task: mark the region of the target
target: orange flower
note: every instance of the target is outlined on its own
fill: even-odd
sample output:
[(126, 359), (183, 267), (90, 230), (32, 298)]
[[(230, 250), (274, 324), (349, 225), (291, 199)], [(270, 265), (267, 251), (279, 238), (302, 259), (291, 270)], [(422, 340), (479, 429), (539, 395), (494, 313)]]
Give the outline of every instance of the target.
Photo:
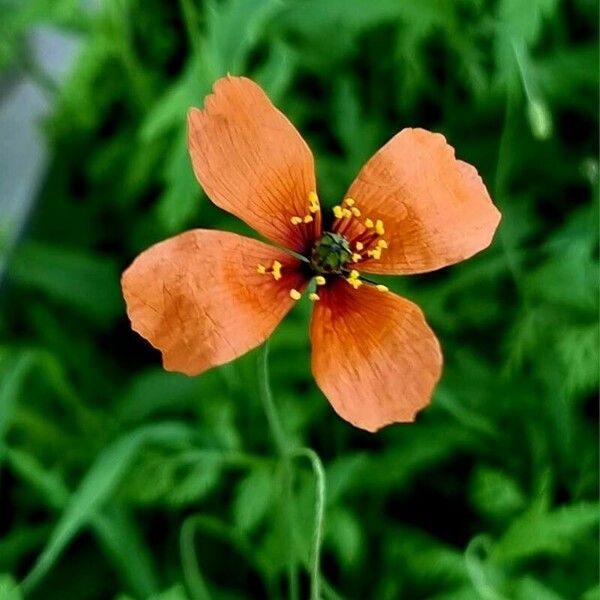
[(365, 279), (360, 273), (401, 274), (429, 272), (463, 260), (488, 246), (501, 218), (475, 168), (457, 158), (443, 136), (421, 129), (402, 129), (366, 163), (329, 220), (322, 215), (316, 188), (313, 153), (287, 118), (273, 106), (261, 88), (247, 78), (229, 76), (217, 81), (202, 110), (191, 109), (188, 116), (189, 149), (196, 177), (214, 204), (243, 220), (261, 234), (293, 253), (233, 233), (195, 229), (157, 244), (139, 255), (123, 275), (122, 286), (132, 327), (162, 352), (165, 369), (193, 375), (236, 358), (265, 341), (314, 278), (316, 289), (309, 296), (315, 303), (310, 329), (313, 377), (338, 414), (354, 425), (372, 432), (389, 423), (412, 421), (419, 410), (427, 405), (441, 372), (442, 357), (438, 341), (416, 305)]

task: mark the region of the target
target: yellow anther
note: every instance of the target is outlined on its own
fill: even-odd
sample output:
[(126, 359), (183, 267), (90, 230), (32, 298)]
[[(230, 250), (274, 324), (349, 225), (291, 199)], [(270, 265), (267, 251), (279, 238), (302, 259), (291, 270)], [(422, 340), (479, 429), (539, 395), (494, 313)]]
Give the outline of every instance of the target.
[(326, 281), (325, 277), (321, 275), (319, 275), (315, 277), (315, 281), (316, 285), (325, 285)]
[(368, 256), (369, 256), (377, 260), (381, 258), (381, 254), (382, 252), (381, 248), (377, 247), (377, 248), (372, 249), (367, 252)]
[(356, 207), (353, 206), (350, 210), (351, 210), (352, 215), (354, 215), (356, 217), (360, 217), (361, 215), (361, 214), (360, 210)]
[(320, 300), (320, 298), (318, 294), (313, 292), (309, 294), (309, 298), (312, 302)]
[(352, 278), (350, 277), (345, 280), (355, 289), (358, 289), (363, 283), (360, 279), (356, 278)]
[(257, 267), (257, 273), (261, 274), (265, 274), (266, 272), (266, 268), (264, 265), (260, 264), (258, 264)]
[(333, 207), (333, 212), (335, 217), (339, 219), (343, 217), (343, 210), (341, 206), (337, 205)]
[(358, 241), (355, 245), (357, 251), (362, 251), (364, 248), (364, 244), (362, 242)]
[(344, 208), (342, 209), (343, 217), (347, 218), (351, 218), (352, 217), (352, 213), (350, 209)]
[(376, 284), (376, 289), (381, 292), (385, 292), (389, 291), (388, 287), (384, 285), (380, 284), (378, 284), (377, 286)]
[(301, 217), (297, 216), (292, 216), (294, 217), (291, 217), (290, 221), (293, 225), (297, 225), (301, 224), (303, 220)]
[(368, 218), (366, 218), (364, 223), (367, 228), (369, 228), (369, 229), (374, 227), (374, 223), (372, 219)]
[(360, 275), (359, 271), (358, 271), (354, 269), (352, 270), (351, 271), (349, 277), (352, 279), (358, 279)]
[(311, 191), (308, 196), (309, 206), (309, 210), (311, 213), (315, 213), (319, 211), (320, 209), (320, 205), (319, 201), (318, 196), (315, 191)]
[(310, 215), (306, 215), (303, 220), (305, 224), (306, 223), (309, 223), (313, 221), (313, 217)]
[(362, 257), (361, 254), (357, 253), (353, 253), (352, 255), (352, 259), (355, 263), (356, 262), (360, 261)]
[(282, 276), (281, 274), (282, 266), (280, 262), (276, 260), (273, 262), (272, 269), (272, 274), (275, 280), (280, 280)]
[(388, 247), (388, 242), (385, 240), (381, 239), (377, 241), (377, 246), (383, 249), (387, 249)]
[(345, 205), (351, 207), (355, 204), (355, 200), (351, 198), (346, 198), (343, 202)]
[(384, 226), (382, 221), (379, 219), (378, 218), (375, 224), (376, 233), (379, 235), (383, 235), (385, 232)]
[(301, 294), (298, 290), (294, 289), (291, 289), (289, 292), (290, 297), (294, 300), (298, 300), (301, 298)]

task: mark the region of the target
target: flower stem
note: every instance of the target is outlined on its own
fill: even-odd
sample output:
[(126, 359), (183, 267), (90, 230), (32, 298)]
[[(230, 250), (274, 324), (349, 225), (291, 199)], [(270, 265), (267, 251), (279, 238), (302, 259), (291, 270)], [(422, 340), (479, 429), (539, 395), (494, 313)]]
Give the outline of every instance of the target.
[(180, 550), (184, 579), (191, 594), (194, 600), (212, 600), (204, 579), (198, 566), (198, 560), (194, 544), (194, 539), (196, 528), (197, 516), (191, 516), (183, 524), (180, 534)]
[(259, 393), (267, 419), (270, 428), (273, 436), (276, 448), (281, 457), (289, 455), (288, 445), (284, 431), (275, 406), (269, 380), (269, 368), (268, 364), (269, 346), (268, 340), (263, 346), (259, 358)]
[(283, 472), (283, 503), (285, 510), (288, 544), (288, 572), (289, 594), (290, 600), (299, 600), (298, 564), (295, 555), (293, 524), (293, 492), (292, 488), (293, 478), (291, 456), (288, 443), (275, 406), (269, 381), (269, 373), (268, 362), (269, 346), (267, 341), (263, 346), (260, 353), (258, 363), (258, 373), (259, 393), (271, 432), (273, 436), (275, 446), (281, 461)]
[(293, 510), (292, 485), (293, 479), (292, 458), (305, 458), (309, 460), (316, 480), (315, 485), (315, 522), (310, 563), (311, 587), (311, 600), (321, 600), (320, 555), (323, 535), (326, 491), (326, 480), (323, 465), (317, 453), (309, 448), (291, 448), (288, 442), (275, 406), (269, 380), (268, 357), (269, 349), (267, 341), (263, 346), (259, 359), (259, 392), (276, 447), (283, 465), (284, 491), (284, 500), (287, 510), (287, 514), (290, 555), (288, 568), (290, 588), (290, 598), (294, 600), (298, 599), (298, 576), (296, 559), (294, 555), (293, 532)]
[(293, 455), (297, 457), (305, 457), (310, 461), (316, 481), (315, 492), (315, 523), (313, 537), (313, 545), (311, 555), (310, 567), (311, 575), (311, 600), (321, 600), (320, 590), (321, 586), (320, 575), (320, 556), (323, 533), (325, 505), (326, 491), (326, 484), (325, 473), (322, 462), (316, 452), (309, 448), (301, 448), (293, 451)]

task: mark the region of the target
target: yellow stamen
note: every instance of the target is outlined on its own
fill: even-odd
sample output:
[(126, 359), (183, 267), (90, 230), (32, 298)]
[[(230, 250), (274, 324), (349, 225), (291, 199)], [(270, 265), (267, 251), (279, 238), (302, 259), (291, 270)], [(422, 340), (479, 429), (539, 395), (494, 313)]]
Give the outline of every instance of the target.
[(388, 242), (385, 240), (381, 239), (377, 241), (377, 246), (383, 249), (387, 249), (388, 247)]
[(319, 275), (315, 277), (315, 281), (316, 285), (325, 285), (326, 281), (325, 277), (320, 275)]
[(352, 270), (351, 271), (349, 277), (352, 279), (358, 279), (360, 275), (359, 271), (358, 271), (354, 269)]
[(377, 260), (381, 258), (381, 248), (377, 247), (367, 252), (368, 256), (377, 259)]
[(303, 220), (301, 217), (297, 216), (292, 216), (290, 220), (290, 221), (293, 225), (297, 225), (301, 224)]
[(376, 233), (379, 235), (383, 235), (385, 232), (384, 226), (382, 221), (379, 219), (378, 218), (375, 225)]
[(308, 196), (309, 206), (309, 211), (312, 213), (317, 213), (320, 209), (320, 205), (319, 201), (318, 196), (315, 191), (311, 191)]
[(347, 206), (350, 207), (351, 207), (355, 204), (355, 200), (351, 198), (346, 198), (343, 203)]
[(266, 272), (266, 268), (264, 265), (260, 264), (258, 264), (257, 267), (257, 273), (261, 274), (265, 274)]
[(361, 254), (357, 253), (353, 253), (352, 256), (352, 260), (355, 262), (357, 262), (361, 260), (362, 258)]
[(313, 221), (313, 217), (310, 215), (306, 215), (303, 220), (305, 224), (306, 223), (309, 223)]
[(282, 266), (280, 262), (276, 260), (273, 262), (272, 269), (272, 274), (275, 280), (280, 280), (282, 276), (281, 274)]
[(301, 294), (298, 290), (294, 289), (291, 289), (289, 292), (290, 297), (294, 300), (298, 300), (301, 298)]
[(312, 302), (320, 300), (320, 298), (318, 294), (313, 292), (309, 294), (309, 298)]
[(343, 210), (341, 206), (337, 205), (333, 207), (333, 212), (335, 217), (339, 219), (343, 217)]
[(362, 242), (358, 241), (355, 245), (357, 251), (362, 251), (364, 248), (364, 244)]
[(376, 285), (376, 289), (381, 292), (385, 292), (389, 291), (389, 288), (386, 286), (381, 284), (377, 284), (379, 285)]
[(360, 210), (356, 207), (355, 208), (354, 206), (350, 209), (352, 214), (356, 217), (360, 217), (361, 215), (361, 214)]
[(352, 278), (350, 277), (345, 280), (355, 289), (358, 289), (363, 283), (360, 279), (356, 278)]
[(372, 219), (368, 218), (366, 218), (364, 223), (367, 228), (369, 228), (369, 229), (374, 227), (374, 223)]
[(352, 217), (352, 213), (350, 209), (344, 208), (342, 209), (343, 217), (347, 218), (351, 218)]

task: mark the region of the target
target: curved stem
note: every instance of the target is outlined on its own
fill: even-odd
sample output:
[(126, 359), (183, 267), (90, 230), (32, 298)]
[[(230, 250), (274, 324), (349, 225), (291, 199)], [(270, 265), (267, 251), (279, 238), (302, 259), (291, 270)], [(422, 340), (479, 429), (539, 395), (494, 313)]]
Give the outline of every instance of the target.
[(278, 452), (282, 457), (288, 454), (288, 445), (284, 431), (275, 406), (269, 381), (269, 369), (268, 365), (269, 345), (268, 340), (262, 347), (259, 357), (259, 374), (258, 372), (259, 393), (274, 440)]
[[(254, 547), (250, 543), (245, 536), (223, 522), (207, 515), (195, 514), (187, 518), (183, 523), (180, 534), (180, 551), (183, 568), (184, 580), (193, 600), (212, 600), (204, 578), (200, 572), (195, 542), (195, 537), (198, 532), (202, 533), (229, 545), (242, 555), (257, 572), (264, 576), (265, 570), (265, 565), (260, 563), (256, 556)], [(267, 589), (270, 587), (270, 581), (268, 577), (264, 577), (263, 581)]]
[(180, 550), (184, 579), (191, 595), (194, 600), (212, 600), (204, 579), (200, 571), (194, 543), (194, 538), (198, 520), (198, 516), (191, 516), (183, 524), (180, 533)]
[(282, 466), (283, 486), (283, 501), (285, 512), (288, 541), (288, 572), (289, 594), (290, 600), (299, 600), (298, 566), (294, 550), (293, 511), (292, 467), (289, 446), (274, 403), (269, 381), (269, 373), (268, 362), (269, 346), (267, 341), (262, 347), (258, 361), (258, 372), (259, 394)]
[(294, 554), (293, 533), (292, 458), (305, 458), (309, 460), (315, 477), (315, 522), (309, 568), (311, 579), (311, 600), (321, 600), (321, 591), (320, 556), (323, 537), (326, 491), (326, 480), (324, 467), (317, 453), (309, 448), (291, 448), (288, 442), (274, 403), (269, 381), (268, 358), (269, 349), (267, 341), (263, 347), (259, 359), (259, 387), (260, 395), (270, 428), (272, 432), (275, 444), (281, 459), (283, 468), (285, 502), (287, 509), (287, 513), (290, 555), (288, 568), (290, 588), (290, 597), (294, 600), (298, 597), (298, 579), (297, 562)]
[(293, 456), (298, 457), (305, 457), (310, 461), (316, 481), (315, 492), (315, 524), (313, 536), (313, 545), (311, 555), (310, 567), (311, 575), (311, 600), (320, 600), (320, 590), (321, 586), (320, 573), (320, 556), (323, 534), (326, 490), (326, 484), (325, 473), (322, 462), (316, 452), (309, 448), (301, 448), (293, 451)]

